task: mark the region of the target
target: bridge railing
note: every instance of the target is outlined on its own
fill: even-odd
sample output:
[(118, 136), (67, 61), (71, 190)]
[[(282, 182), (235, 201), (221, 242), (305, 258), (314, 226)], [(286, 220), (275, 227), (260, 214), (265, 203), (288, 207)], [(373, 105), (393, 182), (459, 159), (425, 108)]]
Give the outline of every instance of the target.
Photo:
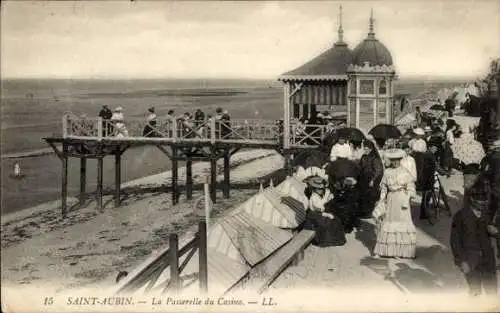
[[(284, 144), (284, 127), (282, 121), (276, 120), (248, 119), (219, 120), (213, 119), (197, 121), (160, 117), (151, 122), (143, 118), (128, 118), (123, 122), (103, 119), (99, 117), (89, 118), (85, 116), (78, 116), (70, 112), (63, 115), (63, 137), (123, 138), (127, 137), (142, 138), (158, 138), (188, 141), (192, 140), (212, 142), (219, 141), (262, 141), (279, 144)], [(290, 147), (320, 145), (324, 137), (337, 127), (325, 125), (305, 125), (292, 121), (289, 129)]]

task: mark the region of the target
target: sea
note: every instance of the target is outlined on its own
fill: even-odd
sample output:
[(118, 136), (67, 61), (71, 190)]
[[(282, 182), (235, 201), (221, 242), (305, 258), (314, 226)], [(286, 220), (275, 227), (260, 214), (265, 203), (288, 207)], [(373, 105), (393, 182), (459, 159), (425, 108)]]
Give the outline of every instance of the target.
[[(283, 111), (283, 86), (275, 80), (221, 79), (146, 79), (130, 80), (68, 79), (3, 79), (1, 83), (1, 205), (1, 215), (17, 211), (59, 198), (61, 190), (61, 161), (53, 154), (33, 153), (37, 156), (25, 157), (33, 152), (46, 152), (51, 151), (43, 138), (62, 135), (62, 113), (69, 111), (79, 115), (84, 114), (90, 117), (96, 116), (104, 103), (111, 108), (119, 106), (123, 107), (126, 118), (145, 117), (149, 106), (155, 106), (157, 116), (167, 115), (168, 110), (173, 109), (179, 114), (193, 112), (199, 107), (207, 114), (213, 114), (218, 107), (228, 110), (233, 119), (246, 118), (280, 119)], [(124, 182), (169, 170), (171, 162), (156, 148), (141, 148), (128, 149), (124, 154), (122, 168), (122, 178)], [(395, 94), (409, 95), (411, 99), (446, 88), (450, 88), (470, 82), (466, 79), (412, 78), (398, 80), (395, 86)], [(79, 160), (71, 159), (69, 163), (68, 191), (70, 196), (76, 196), (79, 189)], [(104, 160), (104, 188), (114, 185), (114, 160), (110, 157)], [(87, 166), (87, 191), (95, 190), (96, 184), (97, 163), (90, 159)], [(12, 178), (14, 162), (19, 163), (23, 179)]]

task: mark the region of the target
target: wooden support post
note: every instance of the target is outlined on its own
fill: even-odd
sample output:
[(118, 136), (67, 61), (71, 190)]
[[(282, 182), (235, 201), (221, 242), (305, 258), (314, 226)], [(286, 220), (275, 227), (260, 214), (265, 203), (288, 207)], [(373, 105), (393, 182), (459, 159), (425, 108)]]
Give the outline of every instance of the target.
[(211, 199), (213, 203), (216, 203), (217, 183), (217, 159), (215, 155), (214, 157), (215, 152), (214, 151), (212, 155), (210, 158), (210, 178), (211, 176), (210, 183), (210, 191)]
[(177, 234), (170, 234), (169, 239), (169, 253), (170, 275), (170, 285), (173, 290), (178, 290), (180, 286), (179, 260), (179, 255), (178, 238)]
[(172, 178), (171, 176), (172, 182), (172, 204), (174, 205), (178, 203), (178, 162), (177, 158), (178, 154), (177, 148), (176, 146), (172, 146), (172, 160), (171, 158), (172, 164)]
[(187, 200), (191, 200), (192, 199), (193, 189), (193, 185), (192, 166), (192, 162), (191, 158), (188, 157), (187, 161), (186, 162), (186, 198)]
[(102, 145), (99, 145), (98, 149), (97, 168), (97, 207), (99, 211), (103, 211), (103, 160), (102, 149)]
[(198, 232), (199, 240), (198, 238), (199, 250), (199, 273), (200, 293), (207, 293), (208, 289), (208, 267), (207, 244), (207, 231), (205, 219), (201, 218), (198, 224), (199, 228)]
[(83, 205), (85, 200), (86, 186), (86, 161), (87, 161), (86, 157), (82, 156), (80, 160), (80, 185), (79, 204), (82, 205)]
[(223, 194), (224, 198), (229, 198), (230, 196), (230, 155), (228, 150), (227, 149), (223, 157), (224, 161), (224, 175)]
[(114, 201), (115, 203), (115, 207), (119, 207), (121, 203), (121, 151), (117, 151), (115, 155), (115, 197)]
[(68, 136), (68, 114), (66, 113), (64, 113), (62, 119), (62, 137), (65, 138)]
[(284, 167), (288, 176), (292, 175), (293, 169), (291, 165), (291, 156), (290, 151), (286, 150), (284, 150), (284, 163), (285, 161)]
[(61, 196), (61, 208), (62, 216), (64, 219), (67, 215), (67, 196), (68, 174), (68, 147), (66, 143), (63, 143), (62, 162), (62, 175)]
[[(109, 136), (111, 134), (106, 134), (104, 133), (105, 131), (103, 128), (103, 121), (102, 117), (98, 117), (97, 126), (98, 134), (98, 138), (102, 138), (106, 136), (107, 135)], [(105, 127), (107, 128), (108, 126), (106, 123)], [(109, 123), (109, 121), (106, 122)]]
[(284, 129), (283, 138), (283, 149), (286, 150), (289, 148), (290, 142), (290, 133), (291, 129), (290, 122), (290, 83), (285, 83), (284, 90), (284, 104), (283, 110), (284, 114), (283, 119), (283, 125)]
[[(210, 121), (210, 141), (212, 145), (214, 145), (216, 140), (216, 135), (218, 132), (216, 132), (216, 127), (218, 124), (215, 120), (215, 115)], [(220, 133), (220, 130), (218, 130), (219, 131)]]
[[(500, 125), (500, 60), (497, 60), (497, 65), (496, 63), (497, 68), (496, 69), (497, 71), (495, 75), (495, 81), (492, 83), (495, 84), (496, 82), (496, 95), (497, 99), (496, 114), (496, 119), (497, 125)], [(495, 97), (495, 95), (492, 96)]]

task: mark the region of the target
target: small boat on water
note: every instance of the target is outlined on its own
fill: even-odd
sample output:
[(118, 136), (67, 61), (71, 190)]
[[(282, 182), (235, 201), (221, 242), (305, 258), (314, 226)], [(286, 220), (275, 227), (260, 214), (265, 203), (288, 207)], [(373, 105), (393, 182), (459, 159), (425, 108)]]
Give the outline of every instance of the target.
[(21, 173), (21, 169), (20, 166), (18, 162), (16, 162), (14, 163), (13, 174), (11, 174), (11, 177), (17, 179), (21, 179), (25, 176)]

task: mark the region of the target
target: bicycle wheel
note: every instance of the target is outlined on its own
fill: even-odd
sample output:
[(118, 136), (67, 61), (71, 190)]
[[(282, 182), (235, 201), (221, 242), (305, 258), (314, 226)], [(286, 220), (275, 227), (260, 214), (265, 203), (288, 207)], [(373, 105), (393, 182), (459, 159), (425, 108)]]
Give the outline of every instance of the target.
[(439, 206), (433, 191), (430, 190), (425, 192), (426, 193), (422, 196), (424, 197), (424, 201), (425, 209), (428, 221), (431, 225), (433, 225), (437, 222), (439, 215)]

